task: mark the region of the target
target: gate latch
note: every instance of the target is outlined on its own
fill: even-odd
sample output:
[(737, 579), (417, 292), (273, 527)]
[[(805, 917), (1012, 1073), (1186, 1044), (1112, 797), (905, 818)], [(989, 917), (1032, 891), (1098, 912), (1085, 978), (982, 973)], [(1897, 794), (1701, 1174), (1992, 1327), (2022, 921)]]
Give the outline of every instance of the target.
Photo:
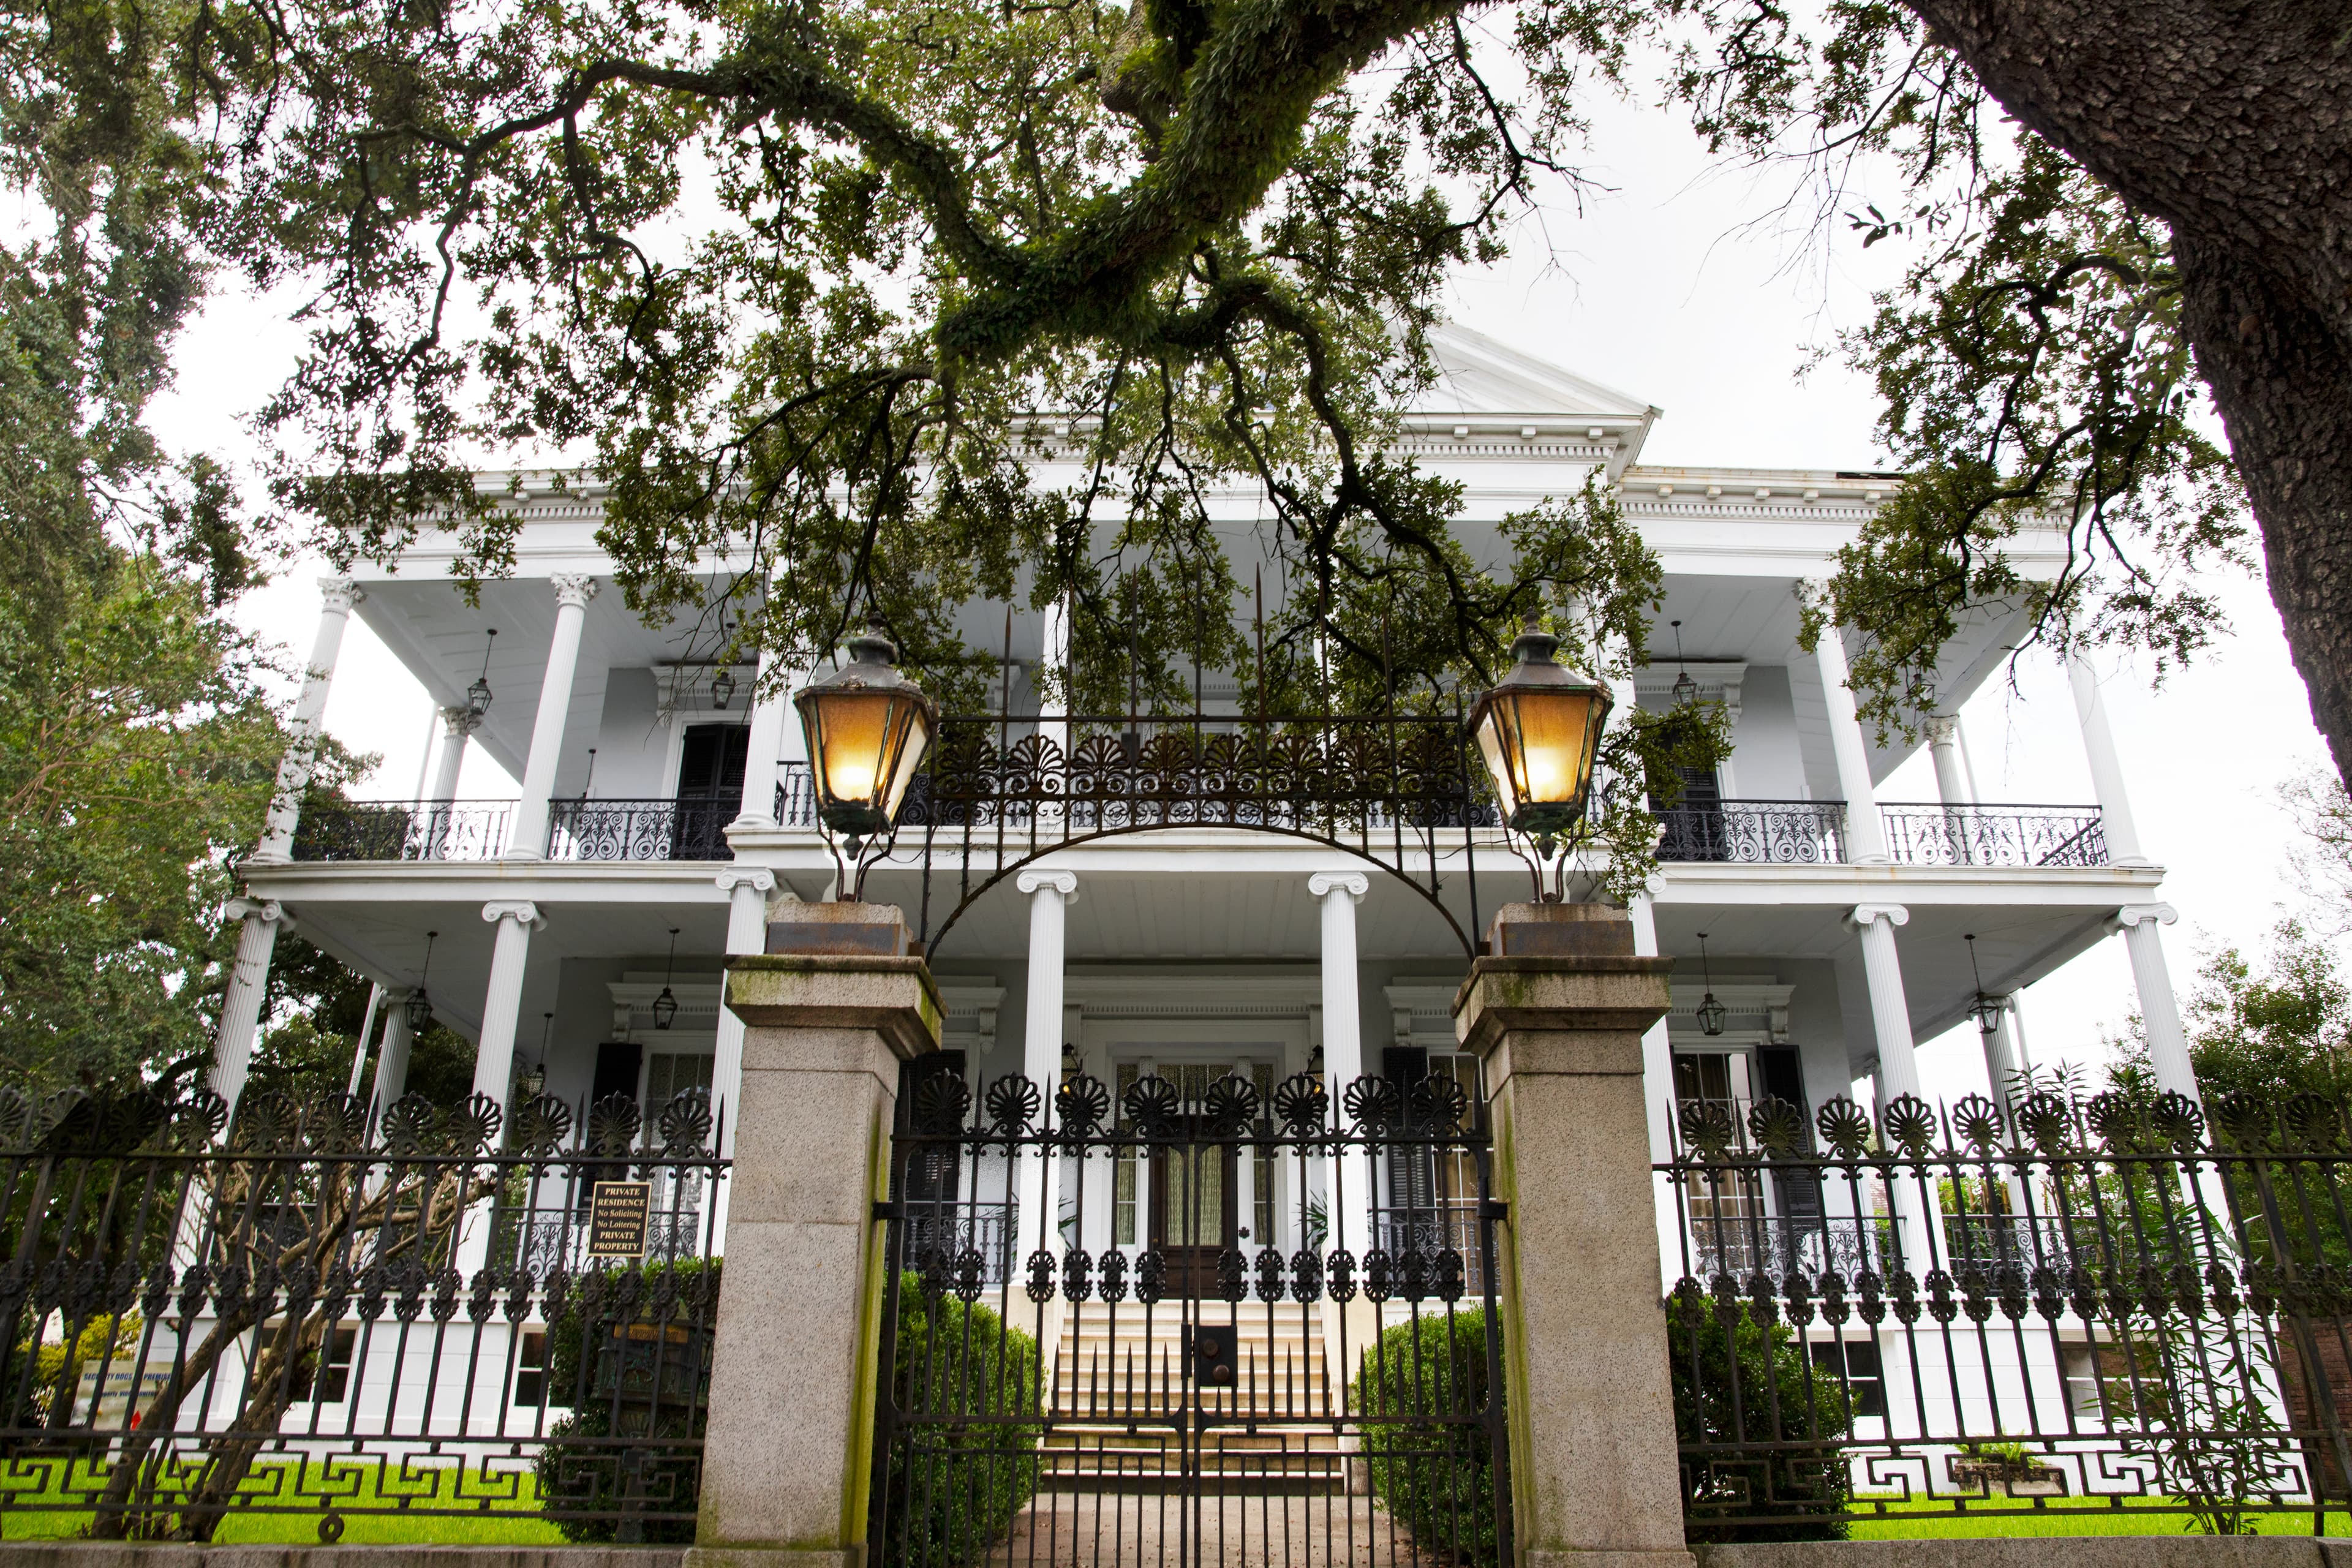
[(1188, 1331), (1187, 1347), (1191, 1375), (1197, 1384), (1206, 1386), (1229, 1387), (1234, 1384), (1234, 1331), (1230, 1326), (1195, 1325)]

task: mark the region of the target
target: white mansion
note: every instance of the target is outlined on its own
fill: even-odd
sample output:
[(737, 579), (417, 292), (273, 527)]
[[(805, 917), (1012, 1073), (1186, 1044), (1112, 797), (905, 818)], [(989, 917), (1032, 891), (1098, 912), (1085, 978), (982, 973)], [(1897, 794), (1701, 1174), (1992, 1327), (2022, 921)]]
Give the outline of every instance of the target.
[[(1985, 993), (2001, 999), (2121, 930), (2160, 1068), (2177, 1079), (2186, 1064), (2158, 937), (2161, 873), (2137, 837), (2095, 679), (2078, 668), (2074, 689), (2097, 802), (2024, 806), (1978, 799), (1956, 725), (1932, 731), (1938, 800), (1893, 802), (1877, 792), (1906, 751), (1876, 745), (1856, 721), (1839, 639), (1800, 650), (1798, 588), (1824, 575), (1892, 480), (1875, 473), (1643, 467), (1638, 458), (1657, 410), (1473, 332), (1442, 332), (1443, 383), (1408, 421), (1402, 446), (1424, 468), (1465, 485), (1468, 523), (1492, 523), (1606, 470), (1666, 572), (1638, 701), (1660, 707), (1685, 677), (1730, 717), (1734, 753), (1669, 816), (1661, 871), (1633, 913), (1638, 942), (1676, 959), (1672, 1015), (1649, 1036), (1647, 1076), (1656, 1154), (1667, 1153), (1679, 1101), (1781, 1098), (1812, 1110), (1869, 1075), (1885, 1097), (1918, 1089), (1914, 1045), (1969, 1016)], [(359, 615), (445, 708), (446, 731), (429, 795), (305, 823), (282, 810), (244, 869), (246, 939), (222, 1029), (214, 1086), (233, 1101), (243, 1083), (274, 931), (285, 922), (386, 990), (373, 1089), (379, 1106), (402, 1092), (412, 990), (425, 985), (436, 1017), (478, 1043), (477, 1089), (505, 1100), (526, 1071), (570, 1104), (625, 1092), (650, 1107), (702, 1085), (724, 1115), (738, 1084), (741, 1026), (719, 1006), (721, 955), (757, 951), (775, 905), (831, 896), (836, 862), (810, 816), (801, 732), (782, 690), (753, 700), (754, 670), (714, 668), (683, 629), (648, 628), (608, 591), (596, 490), (524, 475), (516, 570), (469, 606), (444, 571), (452, 545), (428, 532), (399, 566), (329, 583), (300, 722), (316, 725), (348, 616)], [(872, 871), (865, 893), (919, 918), (948, 1014), (946, 1044), (976, 1077), (1020, 1070), (1045, 1083), (1071, 1063), (1116, 1086), (1153, 1069), (1178, 1083), (1236, 1070), (1265, 1084), (1318, 1065), (1341, 1083), (1361, 1071), (1469, 1071), (1454, 1056), (1450, 1001), (1468, 962), (1458, 936), (1528, 885), (1496, 834), (1481, 834), (1475, 879), (1449, 860), (1432, 897), (1428, 855), (1408, 837), (1370, 861), (1301, 838), (1227, 827), (1183, 827), (1074, 842), (991, 882), (1013, 852), (940, 835), (928, 858), (906, 844)], [(1138, 1248), (1161, 1232), (1148, 1165), (1088, 1170), (1087, 1248)], [(1989, 614), (1942, 658), (1937, 689), (1953, 710), (1998, 673), (2020, 626)], [(1262, 1240), (1294, 1246), (1302, 1206), (1244, 1163), (1232, 1215)], [(480, 746), (522, 784), (517, 800), (448, 800), (465, 747)], [(1052, 624), (1013, 616), (1006, 683), (1017, 710), (1030, 673), (1056, 657)], [(1982, 1037), (1996, 1085), (2016, 1067), (2009, 1010)], [(1665, 1236), (1667, 1279), (1702, 1269), (1680, 1235)], [(1773, 1189), (1748, 1202), (1835, 1207), (1835, 1196)], [(1003, 607), (974, 607), (973, 640), (992, 644)], [(1255, 519), (1252, 495), (1227, 496), (1237, 529)], [(941, 940), (943, 915), (983, 882)]]

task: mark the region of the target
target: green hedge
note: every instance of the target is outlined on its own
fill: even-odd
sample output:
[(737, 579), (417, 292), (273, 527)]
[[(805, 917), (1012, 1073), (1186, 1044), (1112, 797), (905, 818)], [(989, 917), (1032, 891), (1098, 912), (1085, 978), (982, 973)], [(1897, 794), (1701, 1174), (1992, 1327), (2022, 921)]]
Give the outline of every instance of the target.
[[(1481, 1422), (1491, 1396), (1500, 1415), (1503, 1391), (1489, 1386), (1486, 1315), (1482, 1308), (1423, 1318), (1388, 1329), (1362, 1363), (1352, 1392), (1372, 1491), (1420, 1548), (1438, 1560), (1496, 1568), (1495, 1470), (1488, 1430)], [(1383, 1417), (1434, 1415), (1465, 1419), (1461, 1425), (1389, 1424)]]
[[(551, 1425), (535, 1467), (542, 1507), (618, 1513), (633, 1498), (649, 1510), (688, 1518), (644, 1521), (641, 1537), (646, 1544), (688, 1544), (694, 1540), (701, 1464), (698, 1442), (707, 1427), (709, 1372), (721, 1263), (697, 1258), (643, 1268), (636, 1308), (625, 1324), (608, 1293), (593, 1321), (583, 1319), (581, 1291), (576, 1285), (547, 1331), (546, 1402), (554, 1406), (577, 1400), (572, 1415)], [(622, 1521), (611, 1518), (558, 1518), (551, 1522), (572, 1542), (607, 1542), (618, 1540)], [(667, 1277), (681, 1302), (672, 1314), (656, 1323), (649, 1302), (656, 1284)], [(598, 1442), (614, 1436), (617, 1429), (640, 1448), (640, 1474), (625, 1483), (623, 1463), (632, 1447)], [(698, 1285), (707, 1290), (699, 1328), (683, 1303)], [(598, 1355), (583, 1378), (583, 1359), (593, 1338)], [(661, 1369), (661, 1389), (651, 1384), (656, 1360)]]
[(886, 1395), (898, 1411), (977, 1417), (969, 1423), (900, 1425), (890, 1445), (878, 1551), (869, 1560), (896, 1568), (949, 1568), (980, 1559), (1024, 1508), (1035, 1490), (1043, 1423), (1037, 1347), (1033, 1336), (1004, 1325), (996, 1311), (945, 1295), (927, 1296), (916, 1273), (901, 1277), (896, 1345)]
[[(1683, 1461), (1685, 1511), (1702, 1518), (1711, 1510), (1767, 1517), (1763, 1521), (1685, 1526), (1690, 1544), (1847, 1539), (1851, 1476), (1843, 1441), (1852, 1427), (1847, 1403), (1835, 1373), (1812, 1368), (1799, 1340), (1784, 1325), (1759, 1326), (1741, 1305), (1729, 1331), (1709, 1303), (1696, 1327), (1685, 1321), (1680, 1300), (1668, 1304), (1668, 1334), (1677, 1438), (1684, 1445), (1801, 1443), (1804, 1447), (1759, 1455), (1753, 1459), (1715, 1458), (1702, 1471)], [(1732, 1370), (1735, 1352), (1738, 1370), (1736, 1407)]]

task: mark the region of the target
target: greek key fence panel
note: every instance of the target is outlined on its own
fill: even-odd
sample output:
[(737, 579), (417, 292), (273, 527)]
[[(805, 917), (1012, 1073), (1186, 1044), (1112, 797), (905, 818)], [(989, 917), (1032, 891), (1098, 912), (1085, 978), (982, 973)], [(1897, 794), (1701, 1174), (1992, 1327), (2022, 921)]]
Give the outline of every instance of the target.
[(1800, 1539), (1844, 1533), (1849, 1520), (1883, 1515), (2005, 1515), (2091, 1508), (2158, 1510), (2229, 1532), (2262, 1512), (2305, 1511), (2317, 1530), (2344, 1497), (2352, 1458), (2342, 1419), (2352, 1321), (2352, 1224), (2346, 1188), (2352, 1141), (2342, 1106), (2313, 1098), (2221, 1101), (2211, 1121), (2184, 1096), (2112, 1092), (2079, 1100), (2041, 1091), (2009, 1109), (1975, 1095), (1942, 1110), (1905, 1095), (1875, 1121), (1842, 1097), (1808, 1121), (1794, 1105), (1759, 1100), (1740, 1126), (1719, 1101), (1684, 1105), (1675, 1157), (1655, 1167), (1680, 1215), (1679, 1279), (1664, 1300), (1675, 1378), (1686, 1529), (1694, 1541)]
[(692, 1538), (719, 1280), (709, 1225), (730, 1163), (716, 1157), (712, 1110), (699, 1091), (678, 1097), (648, 1122), (625, 1096), (579, 1109), (542, 1096), (505, 1115), (485, 1096), (444, 1111), (412, 1095), (371, 1125), (364, 1105), (334, 1092), (304, 1099), (252, 1092), (226, 1128), (219, 1098), (69, 1092), (36, 1104), (0, 1091), (0, 1534), (211, 1541), (227, 1520), (273, 1514), (313, 1522), (322, 1542), (381, 1517), (554, 1521), (572, 1540), (685, 1541)]

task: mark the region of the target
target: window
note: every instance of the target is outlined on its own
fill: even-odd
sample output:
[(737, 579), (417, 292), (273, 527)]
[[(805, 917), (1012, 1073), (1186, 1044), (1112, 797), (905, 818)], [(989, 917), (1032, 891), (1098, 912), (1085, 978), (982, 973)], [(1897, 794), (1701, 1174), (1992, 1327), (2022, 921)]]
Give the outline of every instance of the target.
[(511, 1401), (516, 1407), (537, 1408), (545, 1404), (547, 1360), (547, 1334), (542, 1329), (523, 1331), (518, 1357)]
[[(1137, 1204), (1139, 1164), (1136, 1146), (1129, 1144), (1120, 1146), (1115, 1158), (1113, 1202), (1113, 1243), (1118, 1246), (1133, 1246), (1137, 1239)], [(1138, 1064), (1125, 1063), (1117, 1067), (1118, 1105), (1123, 1108), (1140, 1074)]]
[(357, 1333), (356, 1326), (337, 1325), (322, 1339), (322, 1349), (312, 1397), (318, 1404), (342, 1403), (347, 1396)]
[(648, 1113), (657, 1114), (677, 1093), (698, 1089), (708, 1095), (712, 1086), (715, 1054), (707, 1052), (677, 1053), (655, 1052), (647, 1059), (645, 1106)]
[(1879, 1349), (1874, 1338), (1855, 1341), (1837, 1340), (1813, 1342), (1810, 1348), (1816, 1371), (1836, 1380), (1850, 1400), (1854, 1417), (1883, 1417), (1885, 1414), (1884, 1378)]

